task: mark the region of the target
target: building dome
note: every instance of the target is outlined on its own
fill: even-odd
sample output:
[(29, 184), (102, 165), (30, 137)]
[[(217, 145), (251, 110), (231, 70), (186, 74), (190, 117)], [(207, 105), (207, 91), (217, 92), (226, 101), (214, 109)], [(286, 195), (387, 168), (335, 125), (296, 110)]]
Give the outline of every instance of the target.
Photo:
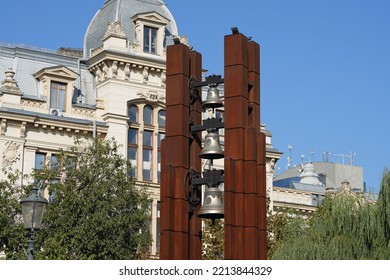
[(303, 168), (303, 170), (299, 177), (300, 177), (300, 183), (312, 185), (324, 186), (323, 185), (319, 180), (319, 176), (315, 171), (314, 165), (310, 162), (311, 163), (307, 163)]
[(166, 26), (166, 40), (178, 35), (177, 25), (172, 15), (164, 3), (159, 0), (106, 0), (102, 8), (94, 16), (88, 27), (84, 37), (84, 57), (89, 59), (91, 50), (101, 46), (109, 23), (120, 21), (124, 32), (129, 43), (135, 43), (135, 25), (132, 19), (135, 15), (152, 12), (154, 12), (165, 18), (169, 22)]

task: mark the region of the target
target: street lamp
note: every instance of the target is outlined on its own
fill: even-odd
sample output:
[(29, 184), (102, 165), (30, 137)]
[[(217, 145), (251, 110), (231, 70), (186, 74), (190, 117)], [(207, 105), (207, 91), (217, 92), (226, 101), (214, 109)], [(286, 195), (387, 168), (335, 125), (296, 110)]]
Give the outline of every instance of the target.
[(29, 260), (33, 260), (35, 238), (34, 240), (34, 230), (41, 230), (41, 224), (45, 207), (49, 203), (46, 199), (39, 196), (38, 191), (39, 189), (34, 185), (32, 190), (32, 194), (26, 198), (22, 198), (20, 202), (21, 205), (24, 224), (24, 228), (30, 231), (29, 236), (27, 254)]

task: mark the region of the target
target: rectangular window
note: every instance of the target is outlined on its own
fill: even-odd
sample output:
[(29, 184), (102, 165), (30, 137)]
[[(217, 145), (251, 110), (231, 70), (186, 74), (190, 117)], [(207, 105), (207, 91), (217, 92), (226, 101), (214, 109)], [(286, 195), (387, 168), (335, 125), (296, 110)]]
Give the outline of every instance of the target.
[(143, 180), (151, 180), (152, 178), (152, 150), (148, 149), (149, 148), (144, 148), (143, 151)]
[(127, 159), (130, 161), (131, 165), (131, 169), (129, 173), (129, 176), (136, 179), (137, 177), (137, 156), (138, 142), (137, 138), (138, 130), (133, 128), (129, 128), (128, 133), (128, 152)]
[(157, 178), (158, 182), (160, 182), (161, 174), (161, 140), (165, 138), (165, 134), (163, 133), (158, 133), (158, 151), (157, 155), (158, 159), (157, 166)]
[(35, 158), (35, 169), (38, 170), (44, 170), (46, 162), (46, 154), (42, 153), (36, 153)]
[(137, 131), (139, 130), (131, 128), (128, 131), (128, 144), (131, 145), (136, 145), (137, 143)]
[(158, 201), (157, 204), (156, 215), (157, 219), (156, 223), (156, 251), (158, 255), (160, 252), (160, 201)]
[(57, 169), (59, 168), (59, 164), (58, 157), (54, 154), (52, 154), (50, 158), (50, 169), (52, 170)]
[(143, 134), (143, 146), (146, 146), (151, 147), (152, 145), (152, 134), (154, 134), (150, 131), (144, 131)]
[(129, 173), (129, 175), (133, 178), (137, 178), (137, 148), (135, 147), (129, 146), (128, 149), (128, 160), (130, 161), (131, 165), (131, 169)]
[(153, 132), (149, 131), (144, 131), (143, 134), (143, 180), (152, 180), (152, 150), (153, 136)]
[(147, 53), (156, 54), (157, 50), (156, 51), (157, 35), (157, 28), (150, 27), (146, 26), (144, 26), (144, 52)]
[(53, 109), (58, 109), (62, 111), (66, 110), (65, 109), (65, 104), (66, 88), (66, 84), (62, 83), (55, 82), (51, 82), (50, 95), (50, 108)]

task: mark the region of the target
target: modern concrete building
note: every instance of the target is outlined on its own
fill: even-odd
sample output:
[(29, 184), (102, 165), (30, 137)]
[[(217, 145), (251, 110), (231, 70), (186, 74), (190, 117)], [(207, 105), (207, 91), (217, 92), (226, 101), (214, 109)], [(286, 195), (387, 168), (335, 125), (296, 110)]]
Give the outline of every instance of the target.
[(291, 168), (274, 178), (273, 189), (271, 196), (271, 202), (273, 211), (278, 212), (291, 208), (298, 210), (303, 213), (312, 213), (317, 208), (324, 198), (327, 193), (335, 193), (347, 189), (351, 192), (357, 195), (364, 197), (369, 201), (376, 201), (375, 195), (367, 192), (365, 186), (363, 179), (363, 168), (358, 166), (349, 165), (330, 162), (310, 162), (296, 167)]

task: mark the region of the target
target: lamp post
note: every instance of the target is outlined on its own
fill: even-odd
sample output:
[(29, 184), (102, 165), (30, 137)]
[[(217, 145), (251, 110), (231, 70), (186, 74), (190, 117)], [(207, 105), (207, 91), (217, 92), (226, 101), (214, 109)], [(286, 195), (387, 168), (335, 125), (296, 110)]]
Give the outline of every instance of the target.
[(32, 194), (26, 198), (22, 198), (20, 202), (21, 205), (24, 224), (24, 228), (30, 231), (29, 236), (27, 252), (28, 260), (32, 260), (34, 252), (34, 245), (35, 241), (34, 236), (34, 232), (41, 229), (41, 224), (45, 207), (49, 203), (46, 199), (39, 196), (38, 191), (39, 189), (34, 185), (32, 190)]

